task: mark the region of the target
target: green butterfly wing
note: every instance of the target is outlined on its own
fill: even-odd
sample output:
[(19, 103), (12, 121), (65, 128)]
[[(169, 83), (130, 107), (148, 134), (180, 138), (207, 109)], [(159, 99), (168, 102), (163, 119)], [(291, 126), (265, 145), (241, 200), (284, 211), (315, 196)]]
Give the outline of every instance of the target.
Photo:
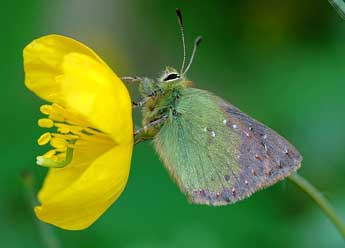
[(173, 114), (171, 114), (154, 139), (155, 147), (166, 168), (181, 190), (191, 202), (195, 203), (213, 205), (223, 205), (236, 202), (249, 196), (257, 190), (267, 187), (284, 178), (300, 167), (302, 158), (296, 149), (277, 133), (248, 116), (227, 102), (207, 91), (193, 88), (188, 88), (182, 90)]

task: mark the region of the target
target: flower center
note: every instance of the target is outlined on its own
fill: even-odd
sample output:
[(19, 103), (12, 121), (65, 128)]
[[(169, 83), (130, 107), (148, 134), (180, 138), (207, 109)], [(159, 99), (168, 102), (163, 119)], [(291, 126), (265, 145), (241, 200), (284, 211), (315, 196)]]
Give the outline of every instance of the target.
[(97, 140), (98, 141), (104, 142), (109, 144), (113, 142), (107, 135), (89, 126), (82, 116), (77, 115), (77, 114), (67, 110), (54, 102), (52, 105), (42, 105), (39, 110), (48, 117), (38, 120), (38, 125), (43, 128), (55, 128), (57, 132), (46, 132), (39, 137), (37, 141), (39, 145), (43, 146), (49, 143), (54, 148), (42, 155), (37, 157), (37, 164), (44, 167), (61, 168), (71, 163), (73, 157), (73, 153), (77, 143), (80, 145), (84, 141), (88, 142)]

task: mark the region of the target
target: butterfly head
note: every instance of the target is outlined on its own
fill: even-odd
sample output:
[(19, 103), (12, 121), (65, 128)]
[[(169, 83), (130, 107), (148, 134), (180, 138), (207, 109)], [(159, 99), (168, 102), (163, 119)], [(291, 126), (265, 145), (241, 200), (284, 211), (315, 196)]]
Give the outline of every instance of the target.
[(181, 79), (182, 78), (180, 74), (175, 68), (171, 67), (166, 67), (158, 81), (161, 83), (168, 82), (176, 81)]

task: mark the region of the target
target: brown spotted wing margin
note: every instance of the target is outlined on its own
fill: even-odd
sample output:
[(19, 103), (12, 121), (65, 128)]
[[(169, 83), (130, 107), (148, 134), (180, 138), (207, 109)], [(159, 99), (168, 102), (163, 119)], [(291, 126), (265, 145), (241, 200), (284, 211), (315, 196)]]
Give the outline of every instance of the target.
[(237, 108), (226, 102), (220, 105), (227, 117), (227, 126), (239, 134), (241, 138), (240, 147), (240, 155), (238, 159), (241, 170), (236, 176), (236, 185), (233, 189), (229, 190), (232, 196), (231, 203), (248, 197), (253, 193), (257, 191), (268, 187), (285, 178), (300, 168), (301, 164), (302, 158), (297, 149), (284, 138), (271, 129), (242, 112)]

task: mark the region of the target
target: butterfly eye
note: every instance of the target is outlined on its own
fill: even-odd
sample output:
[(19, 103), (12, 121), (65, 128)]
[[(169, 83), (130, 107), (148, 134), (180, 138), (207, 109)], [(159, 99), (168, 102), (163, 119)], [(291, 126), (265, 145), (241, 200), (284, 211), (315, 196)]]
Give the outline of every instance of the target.
[(180, 75), (176, 73), (173, 73), (169, 74), (162, 80), (166, 82), (167, 81), (175, 80), (176, 79), (180, 78)]

